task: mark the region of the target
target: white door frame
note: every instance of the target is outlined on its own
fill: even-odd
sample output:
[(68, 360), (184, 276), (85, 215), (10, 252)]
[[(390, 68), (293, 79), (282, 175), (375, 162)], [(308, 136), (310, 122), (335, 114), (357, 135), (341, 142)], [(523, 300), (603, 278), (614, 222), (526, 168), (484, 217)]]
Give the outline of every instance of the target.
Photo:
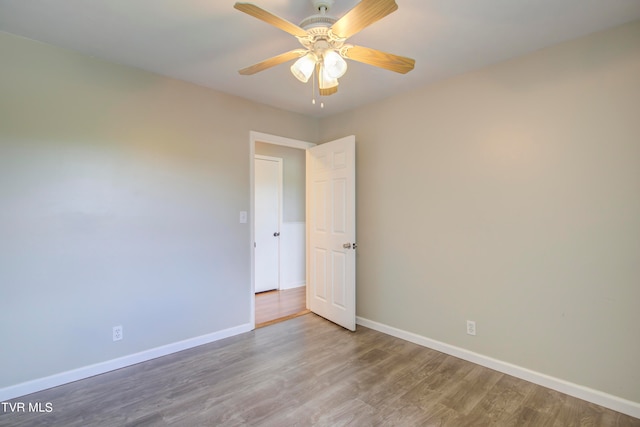
[(251, 330), (255, 329), (255, 256), (253, 248), (255, 240), (255, 227), (254, 222), (255, 208), (254, 204), (255, 192), (255, 175), (254, 170), (255, 148), (255, 143), (260, 142), (305, 150), (316, 145), (316, 144), (304, 141), (253, 131), (250, 131), (250, 154), (249, 158), (250, 170), (250, 207), (249, 211), (250, 239), (249, 243), (250, 251), (250, 262), (251, 268), (250, 275), (251, 287), (249, 295), (250, 301), (250, 318)]

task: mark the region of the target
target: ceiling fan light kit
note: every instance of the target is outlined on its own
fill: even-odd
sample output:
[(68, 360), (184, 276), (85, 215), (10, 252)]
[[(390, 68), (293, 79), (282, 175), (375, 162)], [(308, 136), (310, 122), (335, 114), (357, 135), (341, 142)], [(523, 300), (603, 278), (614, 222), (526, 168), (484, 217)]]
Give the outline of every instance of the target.
[(318, 59), (313, 52), (309, 52), (309, 53), (302, 57), (297, 60), (291, 67), (291, 71), (294, 76), (299, 80), (304, 83), (308, 81), (310, 77), (313, 73), (317, 63)]
[(391, 54), (368, 48), (346, 44), (346, 39), (382, 18), (395, 11), (398, 7), (394, 0), (362, 0), (342, 17), (338, 19), (327, 14), (334, 2), (333, 0), (311, 0), (314, 7), (319, 13), (307, 17), (298, 26), (253, 4), (240, 2), (234, 4), (234, 8), (272, 25), (296, 37), (304, 49), (296, 49), (273, 57), (239, 71), (243, 75), (251, 75), (280, 64), (298, 58), (289, 69), (297, 79), (305, 84), (316, 71), (319, 92), (320, 96), (330, 96), (338, 91), (338, 79), (347, 72), (347, 63), (344, 58), (404, 74), (412, 70), (415, 64), (413, 59)]
[(346, 73), (347, 69), (347, 64), (345, 60), (334, 50), (330, 50), (324, 52), (323, 59), (323, 65), (327, 75), (331, 77), (336, 79), (342, 77)]
[(319, 92), (321, 96), (327, 96), (337, 92), (338, 84), (338, 79), (330, 76), (325, 68), (320, 64), (320, 69), (318, 73), (319, 77)]

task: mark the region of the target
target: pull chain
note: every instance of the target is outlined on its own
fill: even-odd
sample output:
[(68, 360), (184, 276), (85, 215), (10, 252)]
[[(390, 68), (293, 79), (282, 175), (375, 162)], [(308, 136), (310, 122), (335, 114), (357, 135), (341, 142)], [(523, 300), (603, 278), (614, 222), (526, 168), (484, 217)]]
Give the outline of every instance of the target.
[[(316, 71), (316, 66), (313, 71), (312, 78), (312, 104), (315, 105), (316, 103), (315, 95), (316, 93)], [(324, 102), (320, 101), (320, 108), (324, 109)]]
[(316, 80), (315, 75), (315, 66), (313, 71), (312, 78), (312, 104), (314, 105), (316, 104), (315, 93), (315, 84)]

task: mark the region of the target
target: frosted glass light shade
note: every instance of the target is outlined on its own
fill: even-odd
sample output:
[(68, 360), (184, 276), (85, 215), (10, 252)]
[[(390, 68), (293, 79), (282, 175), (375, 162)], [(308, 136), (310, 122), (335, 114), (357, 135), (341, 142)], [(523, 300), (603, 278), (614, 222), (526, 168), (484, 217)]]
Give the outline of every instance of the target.
[(324, 53), (324, 68), (328, 76), (334, 79), (340, 78), (344, 75), (347, 70), (347, 63), (335, 50), (330, 50)]
[(316, 57), (312, 53), (308, 53), (308, 54), (298, 59), (291, 67), (291, 71), (294, 76), (303, 83), (307, 82), (312, 74), (315, 67), (316, 61)]
[(329, 75), (327, 71), (326, 67), (322, 66), (319, 75), (319, 89), (329, 89), (338, 86), (338, 79)]

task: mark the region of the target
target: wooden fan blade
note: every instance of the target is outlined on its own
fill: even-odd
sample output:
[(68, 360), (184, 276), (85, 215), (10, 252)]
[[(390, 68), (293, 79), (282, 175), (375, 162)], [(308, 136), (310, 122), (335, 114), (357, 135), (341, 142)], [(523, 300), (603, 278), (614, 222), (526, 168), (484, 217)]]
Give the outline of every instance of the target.
[(341, 52), (345, 57), (350, 59), (399, 73), (406, 74), (414, 68), (415, 64), (415, 60), (407, 57), (404, 57), (388, 53), (373, 49), (357, 46), (353, 46), (345, 49)]
[(334, 86), (334, 87), (323, 89), (319, 89), (319, 92), (320, 96), (328, 96), (334, 94), (338, 92), (338, 86)]
[(394, 0), (363, 0), (354, 7), (336, 22), (332, 25), (331, 29), (334, 34), (341, 38), (348, 38), (370, 25), (398, 9), (398, 6)]
[(239, 70), (239, 74), (244, 75), (252, 75), (256, 73), (288, 61), (299, 58), (307, 53), (307, 51), (303, 49), (296, 49), (270, 58), (246, 68)]
[(234, 8), (274, 26), (292, 35), (299, 37), (306, 37), (307, 33), (305, 30), (294, 24), (267, 11), (251, 3), (238, 2), (234, 4)]

